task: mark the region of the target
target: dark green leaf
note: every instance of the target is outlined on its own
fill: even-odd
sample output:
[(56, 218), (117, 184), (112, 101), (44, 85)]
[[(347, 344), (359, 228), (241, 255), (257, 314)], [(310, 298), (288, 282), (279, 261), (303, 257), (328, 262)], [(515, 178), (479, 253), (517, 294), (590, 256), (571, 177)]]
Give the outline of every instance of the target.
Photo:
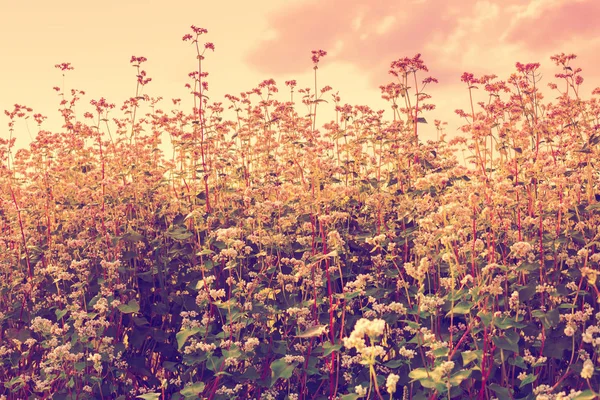
[(122, 304), (118, 306), (118, 309), (123, 313), (128, 314), (135, 313), (139, 312), (140, 307), (137, 301), (133, 299), (126, 304)]

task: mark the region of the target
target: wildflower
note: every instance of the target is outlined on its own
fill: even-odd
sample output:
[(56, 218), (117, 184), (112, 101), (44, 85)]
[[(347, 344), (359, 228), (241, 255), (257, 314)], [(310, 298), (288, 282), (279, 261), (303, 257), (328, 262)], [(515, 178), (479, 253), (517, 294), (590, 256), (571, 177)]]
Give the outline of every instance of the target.
[(415, 350), (408, 349), (404, 346), (399, 350), (399, 354), (409, 359), (415, 358), (416, 352)]
[(313, 50), (311, 51), (312, 55), (312, 60), (314, 64), (318, 64), (321, 57), (327, 55), (327, 52), (323, 50)]
[(392, 393), (396, 392), (396, 387), (399, 380), (399, 375), (394, 374), (390, 373), (387, 378), (386, 383), (386, 388), (388, 392), (388, 393), (392, 394)]
[(101, 359), (101, 355), (97, 353), (93, 354), (90, 354), (87, 359), (87, 361), (91, 361), (93, 364), (94, 369), (99, 373), (103, 372), (102, 371)]
[(517, 242), (511, 246), (511, 253), (517, 258), (525, 258), (532, 250), (533, 252), (533, 247), (527, 242)]
[(216, 289), (211, 289), (210, 291), (210, 295), (214, 300), (218, 300), (226, 296), (226, 293), (224, 289), (214, 290)]
[(452, 370), (454, 368), (455, 364), (453, 361), (444, 361), (439, 367), (442, 374), (443, 375), (449, 374)]
[(243, 348), (245, 352), (252, 352), (259, 344), (259, 339), (254, 337), (250, 337), (252, 338), (247, 339), (245, 343), (244, 344)]
[(584, 361), (583, 366), (581, 373), (581, 377), (585, 379), (590, 379), (592, 376), (594, 372), (594, 366), (593, 362), (589, 359), (588, 359)]
[(359, 397), (363, 397), (367, 395), (367, 389), (362, 386), (363, 385), (359, 385), (355, 387), (355, 391), (356, 393)]
[(567, 325), (564, 330), (565, 335), (569, 337), (572, 337), (575, 332), (575, 330), (572, 325)]

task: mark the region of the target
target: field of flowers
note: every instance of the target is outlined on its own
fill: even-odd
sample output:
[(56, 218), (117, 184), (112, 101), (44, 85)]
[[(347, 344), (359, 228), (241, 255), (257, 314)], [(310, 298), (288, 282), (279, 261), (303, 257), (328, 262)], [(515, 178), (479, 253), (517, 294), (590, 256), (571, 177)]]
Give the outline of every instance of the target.
[[(562, 54), (552, 57), (557, 69), (554, 83), (540, 83), (539, 64), (516, 64), (516, 72), (503, 81), (495, 76), (462, 75), (466, 90), (489, 93), (489, 100), (455, 111), (465, 120), (461, 137), (447, 140), (441, 121), (427, 121), (427, 112), (432, 109), (425, 87), (436, 83), (419, 55), (391, 63), (392, 82), (380, 89), (394, 112), (391, 122), (366, 106), (343, 105), (330, 86), (317, 87), (318, 66), (327, 52), (313, 50), (314, 88), (298, 89), (295, 81), (285, 81), (288, 101), (274, 99), (280, 88), (271, 79), (238, 96), (226, 95), (227, 104), (209, 101), (207, 77), (201, 62), (214, 45), (201, 42), (207, 30), (194, 27), (183, 39), (197, 50), (198, 69), (189, 75), (194, 107), (189, 113), (179, 109), (179, 99), (172, 99), (173, 111), (163, 111), (161, 99), (140, 93), (151, 80), (143, 69), (144, 56), (130, 59), (137, 72), (138, 92), (117, 110), (103, 98), (81, 105), (82, 91), (56, 87), (64, 124), (62, 132), (44, 131), (44, 116), (21, 104), (6, 112), (10, 139), (0, 139), (0, 399), (355, 399), (594, 399), (600, 389), (600, 375), (596, 367), (600, 350), (599, 282), (600, 242), (600, 87), (587, 100), (580, 97), (581, 69), (571, 65), (576, 56)], [(40, 131), (27, 149), (15, 149), (14, 138), (20, 120), (32, 117)], [(317, 128), (315, 119), (322, 107), (335, 107), (336, 120)], [(438, 139), (425, 142), (418, 131), (429, 122), (437, 128)], [(548, 84), (557, 96), (546, 103), (539, 87)], [(467, 149), (466, 163), (456, 157), (458, 149)], [(56, 65), (67, 78), (71, 64)], [(236, 118), (224, 120), (225, 106)]]

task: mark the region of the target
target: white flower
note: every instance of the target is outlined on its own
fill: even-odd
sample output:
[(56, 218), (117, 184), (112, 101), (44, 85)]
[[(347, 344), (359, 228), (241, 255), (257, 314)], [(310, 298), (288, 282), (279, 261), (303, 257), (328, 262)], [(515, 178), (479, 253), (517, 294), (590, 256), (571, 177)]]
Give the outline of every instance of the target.
[(416, 353), (416, 351), (408, 349), (404, 346), (399, 350), (399, 354), (409, 359), (411, 359), (415, 357)]
[(533, 251), (533, 247), (527, 242), (517, 242), (511, 246), (511, 252), (515, 257), (519, 258), (523, 258)]
[(355, 387), (355, 392), (361, 397), (366, 396), (367, 392), (367, 389), (362, 386), (363, 385), (359, 385)]
[(569, 337), (572, 337), (575, 332), (575, 330), (571, 325), (567, 325), (564, 330), (565, 335)]
[(385, 328), (386, 324), (384, 320), (380, 319), (375, 319), (371, 321), (365, 318), (361, 318), (356, 324), (354, 330), (352, 334), (356, 334), (356, 336), (362, 336), (366, 334), (371, 338), (376, 337), (383, 335)]
[(452, 361), (444, 361), (439, 367), (442, 374), (445, 375), (451, 372), (455, 365), (456, 364)]
[(581, 373), (581, 377), (585, 379), (590, 379), (592, 376), (594, 372), (594, 366), (593, 362), (589, 359), (588, 359), (584, 361), (583, 367)]
[(390, 373), (387, 378), (386, 383), (386, 388), (388, 392), (390, 394), (395, 392), (396, 390), (397, 383), (399, 379), (399, 375), (394, 374)]

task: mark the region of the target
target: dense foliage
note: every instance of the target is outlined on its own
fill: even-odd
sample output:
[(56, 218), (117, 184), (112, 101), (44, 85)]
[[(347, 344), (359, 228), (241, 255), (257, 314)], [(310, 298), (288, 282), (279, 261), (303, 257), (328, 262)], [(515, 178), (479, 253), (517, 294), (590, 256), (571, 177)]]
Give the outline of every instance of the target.
[[(544, 103), (539, 87), (538, 64), (517, 64), (517, 71), (505, 81), (465, 73), (462, 78), (471, 94), (486, 92), (487, 100), (456, 111), (464, 118), (463, 137), (446, 141), (441, 122), (435, 121), (439, 139), (425, 142), (418, 135), (430, 106), (424, 88), (437, 80), (420, 76), (428, 70), (419, 55), (391, 63), (393, 82), (380, 88), (394, 115), (391, 121), (366, 106), (341, 105), (338, 94), (332, 96), (337, 118), (317, 131), (316, 118), (330, 87), (317, 88), (317, 68), (325, 51), (313, 51), (315, 87), (296, 90), (296, 81), (287, 81), (291, 101), (276, 101), (277, 84), (271, 79), (238, 96), (226, 95), (235, 118), (225, 121), (222, 103), (209, 103), (202, 59), (213, 43), (198, 43), (206, 30), (194, 27), (184, 38), (197, 48), (198, 70), (190, 74), (194, 108), (189, 114), (179, 109), (164, 112), (160, 100), (141, 93), (150, 81), (141, 67), (144, 57), (133, 57), (139, 91), (121, 107), (122, 117), (111, 117), (113, 105), (102, 99), (80, 106), (81, 91), (57, 88), (65, 127), (58, 134), (41, 129), (45, 117), (20, 104), (7, 113), (11, 138), (0, 146), (0, 399), (247, 399), (467, 398), (490, 399), (593, 399), (600, 387), (596, 366), (600, 347), (599, 291), (599, 196), (600, 88), (587, 100), (580, 98), (581, 70), (568, 65), (576, 57), (562, 54), (552, 58), (558, 68), (555, 102)], [(13, 134), (20, 120), (31, 116), (39, 123), (39, 134), (27, 149), (14, 150)], [(294, 93), (309, 112), (298, 116)], [(472, 154), (463, 161), (455, 156), (461, 148)], [(72, 67), (68, 63), (56, 65), (65, 75)]]

